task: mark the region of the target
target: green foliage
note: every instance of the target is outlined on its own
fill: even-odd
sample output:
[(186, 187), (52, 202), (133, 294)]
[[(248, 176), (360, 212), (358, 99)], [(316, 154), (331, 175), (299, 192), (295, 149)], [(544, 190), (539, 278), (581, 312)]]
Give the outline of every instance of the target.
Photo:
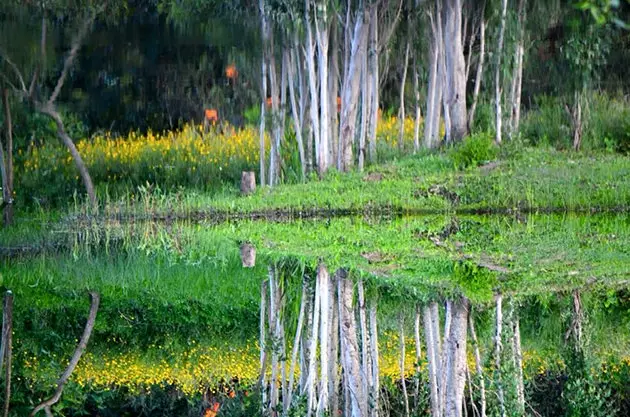
[[(603, 94), (592, 94), (587, 99), (588, 104), (585, 108), (582, 148), (586, 150), (610, 150), (625, 153), (630, 152), (630, 104), (623, 98), (617, 98)], [(536, 99), (535, 107), (526, 114), (520, 126), (521, 135), (526, 142), (535, 146), (543, 145), (556, 147), (558, 149), (570, 149), (572, 145), (571, 121), (560, 99), (549, 96), (541, 96)]]
[(494, 145), (492, 135), (486, 132), (482, 132), (470, 136), (464, 139), (462, 143), (457, 145), (450, 153), (452, 159), (455, 166), (459, 169), (464, 169), (481, 165), (494, 159), (498, 153), (498, 148)]

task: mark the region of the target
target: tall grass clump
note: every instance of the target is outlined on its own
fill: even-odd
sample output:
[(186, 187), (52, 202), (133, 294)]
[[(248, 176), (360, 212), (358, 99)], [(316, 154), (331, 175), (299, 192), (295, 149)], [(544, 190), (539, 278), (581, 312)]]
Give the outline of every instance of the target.
[[(226, 124), (204, 133), (201, 127), (190, 124), (180, 130), (162, 133), (148, 132), (144, 135), (133, 132), (124, 137), (114, 137), (108, 133), (78, 141), (77, 147), (86, 164), (94, 182), (101, 189), (106, 183), (109, 191), (114, 192), (149, 183), (166, 190), (180, 186), (209, 190), (221, 188), (225, 183), (235, 182), (243, 170), (253, 170), (257, 166), (259, 156), (258, 131), (252, 127), (236, 128)], [(68, 198), (75, 191), (83, 187), (69, 152), (56, 142), (47, 142), (39, 146), (32, 147), (19, 159), (23, 162), (16, 169), (17, 189), (23, 200), (37, 201), (44, 204), (57, 203)]]
[[(626, 153), (630, 152), (630, 104), (626, 99), (598, 93), (590, 95), (584, 108), (582, 149), (587, 150), (606, 150)], [(542, 96), (536, 99), (534, 107), (525, 116), (521, 125), (521, 135), (532, 145), (550, 145), (560, 149), (571, 149), (573, 141), (571, 119), (562, 100), (556, 97)]]

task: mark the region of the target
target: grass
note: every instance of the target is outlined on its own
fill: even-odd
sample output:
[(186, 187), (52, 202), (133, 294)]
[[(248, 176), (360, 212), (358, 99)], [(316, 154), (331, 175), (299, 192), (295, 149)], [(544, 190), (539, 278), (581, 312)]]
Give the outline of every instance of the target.
[(364, 173), (353, 172), (345, 174), (330, 172), (322, 180), (315, 179), (305, 184), (283, 185), (272, 188), (262, 187), (252, 196), (240, 197), (236, 191), (227, 189), (217, 195), (189, 192), (164, 193), (158, 190), (143, 189), (136, 198), (111, 199), (104, 202), (101, 213), (108, 217), (211, 217), (221, 213), (240, 214), (262, 214), (272, 217), (281, 213), (297, 216), (318, 212), (324, 215), (347, 212), (381, 212), (424, 213), (520, 211), (560, 211), (627, 210), (630, 204), (630, 158), (608, 153), (583, 154), (536, 148), (512, 149), (506, 151), (489, 165), (456, 170), (449, 153), (424, 153), (370, 168)]

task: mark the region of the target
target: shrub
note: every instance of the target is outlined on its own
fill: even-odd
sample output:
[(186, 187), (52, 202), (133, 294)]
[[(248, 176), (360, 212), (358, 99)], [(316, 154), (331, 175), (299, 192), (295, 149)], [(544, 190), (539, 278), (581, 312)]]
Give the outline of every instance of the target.
[(464, 169), (473, 166), (479, 166), (486, 162), (496, 158), (498, 151), (497, 147), (494, 145), (492, 135), (487, 132), (474, 134), (464, 139), (462, 143), (458, 145), (451, 151), (450, 155), (456, 167), (460, 169)]

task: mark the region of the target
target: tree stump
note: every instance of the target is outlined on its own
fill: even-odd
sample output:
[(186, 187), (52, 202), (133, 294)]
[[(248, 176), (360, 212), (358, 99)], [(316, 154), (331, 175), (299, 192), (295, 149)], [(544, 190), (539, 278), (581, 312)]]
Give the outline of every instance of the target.
[(256, 191), (256, 184), (255, 173), (252, 171), (243, 171), (242, 173), (240, 189), (242, 195), (249, 195)]
[(252, 268), (255, 266), (256, 256), (256, 250), (254, 246), (249, 243), (243, 243), (240, 248), (240, 252), (242, 263), (243, 268)]

